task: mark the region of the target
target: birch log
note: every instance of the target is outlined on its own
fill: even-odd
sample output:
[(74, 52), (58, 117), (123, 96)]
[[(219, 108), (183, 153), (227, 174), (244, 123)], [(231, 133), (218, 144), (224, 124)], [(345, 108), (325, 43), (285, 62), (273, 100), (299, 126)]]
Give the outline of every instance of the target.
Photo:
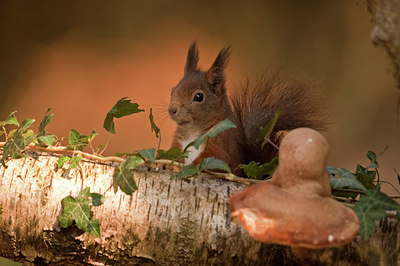
[[(135, 171), (135, 179), (139, 188), (131, 197), (118, 190), (116, 194), (110, 189), (115, 162), (105, 163), (85, 159), (82, 163), (83, 180), (78, 170), (72, 170), (67, 176), (64, 170), (54, 168), (60, 155), (41, 152), (29, 152), (29, 157), (7, 161), (8, 168), (0, 167), (0, 255), (27, 264), (31, 263), (61, 265), (84, 265), (88, 264), (103, 265), (270, 265), (288, 265), (300, 262), (293, 256), (289, 247), (261, 243), (250, 238), (241, 226), (231, 223), (228, 203), (231, 194), (246, 187), (242, 184), (223, 180), (204, 175), (186, 181), (180, 180), (170, 180), (171, 172), (158, 167), (143, 166)], [(308, 262), (335, 265), (376, 265), (380, 263), (387, 265), (396, 265), (400, 263), (399, 256), (400, 246), (399, 223), (393, 220), (386, 220), (379, 225), (379, 230), (368, 243), (358, 239), (344, 247), (314, 252)], [(93, 207), (95, 216), (101, 221), (101, 238), (96, 238), (73, 227), (61, 229), (58, 224), (58, 218), (61, 212), (61, 200), (68, 195), (76, 196), (81, 189), (89, 186), (92, 192), (103, 193), (107, 200), (100, 207)]]

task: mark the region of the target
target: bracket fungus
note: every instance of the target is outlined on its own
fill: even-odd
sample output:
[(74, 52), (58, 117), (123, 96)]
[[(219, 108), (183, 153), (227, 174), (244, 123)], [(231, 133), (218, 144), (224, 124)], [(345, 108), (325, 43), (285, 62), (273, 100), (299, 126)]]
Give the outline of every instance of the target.
[(304, 249), (318, 249), (341, 246), (350, 242), (357, 235), (359, 228), (359, 221), (357, 216), (350, 208), (335, 200), (331, 196), (331, 189), (328, 177), (325, 169), (329, 147), (325, 138), (318, 132), (309, 128), (299, 128), (291, 131), (282, 140), (279, 153), (279, 165), (272, 177), (271, 182), (264, 182), (250, 187), (240, 192), (233, 194), (230, 199), (231, 217), (233, 221), (243, 225), (251, 236), (259, 241), (287, 245), (298, 250)]

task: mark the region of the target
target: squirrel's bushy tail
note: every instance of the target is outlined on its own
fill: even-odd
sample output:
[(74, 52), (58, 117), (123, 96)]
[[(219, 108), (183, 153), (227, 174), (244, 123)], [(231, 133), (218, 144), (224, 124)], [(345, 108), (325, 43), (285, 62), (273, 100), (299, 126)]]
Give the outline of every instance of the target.
[(309, 127), (318, 130), (324, 130), (328, 124), (327, 117), (323, 108), (322, 100), (315, 91), (312, 82), (304, 80), (293, 80), (276, 71), (263, 76), (262, 78), (256, 81), (246, 81), (240, 88), (235, 90), (231, 97), (234, 112), (238, 119), (243, 141), (242, 146), (247, 163), (253, 160), (262, 163), (268, 162), (277, 154), (277, 150), (271, 145), (267, 143), (262, 150), (260, 143), (256, 142), (260, 127), (265, 126), (273, 117), (275, 112), (282, 106), (283, 110), (277, 122), (271, 135), (271, 140), (276, 142), (277, 132), (283, 130), (289, 130), (300, 127)]

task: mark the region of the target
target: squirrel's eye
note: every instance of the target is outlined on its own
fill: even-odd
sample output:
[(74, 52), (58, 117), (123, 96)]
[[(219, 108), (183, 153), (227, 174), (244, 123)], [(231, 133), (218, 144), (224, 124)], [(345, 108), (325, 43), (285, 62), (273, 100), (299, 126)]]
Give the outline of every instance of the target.
[(202, 102), (204, 97), (203, 93), (198, 93), (194, 96), (193, 101)]

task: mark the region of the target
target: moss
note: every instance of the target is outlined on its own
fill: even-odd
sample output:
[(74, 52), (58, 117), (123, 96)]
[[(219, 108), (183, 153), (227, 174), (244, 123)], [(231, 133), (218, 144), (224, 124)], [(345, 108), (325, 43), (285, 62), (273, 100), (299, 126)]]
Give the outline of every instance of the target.
[(174, 257), (177, 261), (178, 265), (187, 265), (196, 261), (195, 255), (196, 245), (195, 236), (197, 231), (197, 227), (195, 223), (186, 218), (182, 219), (180, 224), (179, 229), (173, 236), (174, 250)]

